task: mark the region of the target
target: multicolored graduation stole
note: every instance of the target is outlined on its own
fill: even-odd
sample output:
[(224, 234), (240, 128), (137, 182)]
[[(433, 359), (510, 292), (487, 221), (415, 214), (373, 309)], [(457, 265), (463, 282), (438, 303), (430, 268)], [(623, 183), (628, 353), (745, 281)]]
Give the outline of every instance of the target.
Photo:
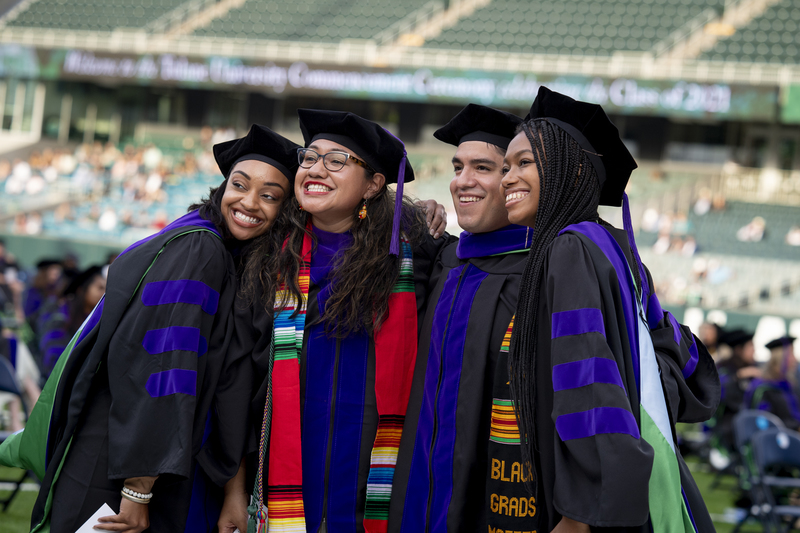
[[(367, 485), (364, 526), (367, 533), (383, 533), (387, 532), (389, 504), (400, 440), (412, 381), (417, 348), (417, 312), (413, 278), (412, 248), (407, 238), (401, 237), (402, 251), (400, 273), (389, 299), (387, 317), (374, 335), (376, 362), (375, 390), (379, 422), (373, 447)], [(275, 361), (273, 371), (272, 423), (270, 433), (268, 493), (267, 500), (269, 532), (302, 533), (306, 532), (302, 487), (302, 472), (299, 358), (302, 348), (310, 278), (311, 238), (308, 233), (303, 237), (302, 260), (298, 279), (303, 298), (303, 302), (295, 302), (282, 282), (275, 297)], [(278, 311), (284, 301), (288, 302), (285, 309)], [(296, 308), (300, 312), (292, 318)]]
[(302, 472), (299, 356), (302, 350), (310, 277), (311, 239), (306, 234), (302, 246), (298, 282), (302, 295), (302, 301), (298, 302), (287, 288), (286, 283), (282, 281), (275, 296), (274, 311), (274, 364), (272, 372), (272, 417), (270, 437), (267, 505), (268, 511), (268, 530), (275, 532), (289, 532), (306, 533), (302, 488)]

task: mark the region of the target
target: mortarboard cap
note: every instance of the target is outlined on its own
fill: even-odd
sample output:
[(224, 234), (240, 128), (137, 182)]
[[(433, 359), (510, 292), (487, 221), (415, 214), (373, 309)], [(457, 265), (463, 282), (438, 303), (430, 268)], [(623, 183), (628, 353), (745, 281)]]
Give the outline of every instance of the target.
[(743, 345), (754, 338), (754, 334), (741, 329), (736, 329), (734, 330), (726, 331), (723, 335), (721, 341), (731, 347)]
[(769, 349), (779, 348), (784, 346), (784, 344), (788, 345), (792, 345), (796, 339), (796, 337), (785, 335), (781, 337), (773, 340), (766, 344), (765, 347)]
[(469, 104), (463, 109), (445, 125), (434, 132), (434, 137), (441, 141), (455, 146), (468, 141), (483, 141), (497, 146), (505, 150), (515, 135), (516, 128), (523, 120), (515, 115), (486, 106), (475, 104)]
[(258, 160), (273, 166), (286, 176), (290, 183), (294, 182), (296, 171), (298, 167), (297, 151), (299, 145), (264, 126), (254, 124), (246, 136), (241, 138), (217, 144), (213, 148), (214, 155), (221, 172), (226, 179), (232, 169), (238, 162), (246, 160)]
[(405, 159), (403, 179), (406, 183), (414, 180), (413, 170), (405, 155), (405, 146), (399, 139), (378, 124), (349, 112), (302, 109), (298, 109), (299, 120), (306, 147), (318, 139), (328, 140), (339, 144), (353, 151), (359, 158), (364, 159), (373, 170), (384, 175), (387, 183), (398, 183), (401, 160)]
[(599, 105), (579, 101), (541, 86), (528, 115), (524, 120), (537, 119), (546, 119), (564, 129), (585, 151), (596, 171), (601, 186), (600, 205), (622, 206), (624, 190), (632, 172), (638, 166), (620, 137), (617, 129)]
[(393, 228), (390, 249), (390, 254), (399, 255), (399, 231), (404, 183), (413, 181), (414, 175), (403, 142), (378, 124), (349, 112), (303, 109), (298, 109), (299, 120), (306, 147), (319, 139), (332, 141), (351, 150), (374, 170), (384, 175), (387, 183), (397, 183)]
[(76, 293), (78, 289), (79, 289), (97, 275), (102, 275), (103, 267), (96, 265), (88, 268), (80, 273), (71, 280), (68, 286), (64, 289), (63, 294), (65, 296)]
[(61, 265), (61, 261), (57, 259), (48, 258), (39, 261), (36, 265), (36, 269), (44, 269), (56, 265)]

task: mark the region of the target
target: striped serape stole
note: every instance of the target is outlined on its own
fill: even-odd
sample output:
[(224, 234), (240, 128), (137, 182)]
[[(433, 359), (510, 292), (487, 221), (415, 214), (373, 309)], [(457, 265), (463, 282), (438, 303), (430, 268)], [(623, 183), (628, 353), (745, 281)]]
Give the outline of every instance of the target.
[[(273, 532), (302, 533), (306, 531), (302, 489), (302, 472), (299, 355), (302, 349), (310, 278), (310, 267), (311, 239), (306, 235), (303, 240), (302, 253), (303, 260), (298, 273), (298, 281), (303, 300), (298, 303), (287, 289), (285, 282), (281, 282), (275, 298), (275, 310), (274, 325), (275, 345), (273, 376), (273, 404), (270, 440), (267, 504), (268, 531)], [(280, 309), (285, 301), (287, 306)]]
[(376, 369), (375, 388), (379, 421), (377, 432), (371, 455), (371, 461), (367, 484), (366, 504), (363, 523), (366, 533), (386, 533), (388, 524), (389, 505), (399, 447), (412, 381), (417, 350), (417, 316), (416, 297), (413, 279), (412, 248), (406, 237), (401, 237), (402, 252), (400, 274), (389, 300), (387, 317), (375, 335)]

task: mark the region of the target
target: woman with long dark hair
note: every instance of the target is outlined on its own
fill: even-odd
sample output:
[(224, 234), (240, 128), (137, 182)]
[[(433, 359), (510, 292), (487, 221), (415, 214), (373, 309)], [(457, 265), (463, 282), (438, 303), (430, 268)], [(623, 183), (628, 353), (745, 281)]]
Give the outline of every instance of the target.
[[(298, 150), (299, 167), (295, 182), (295, 195), (287, 209), (291, 225), (281, 253), (265, 258), (264, 271), (278, 273), (281, 281), (270, 313), (257, 306), (253, 322), (256, 367), (264, 377), (254, 408), (263, 437), (255, 500), (263, 499), (266, 509), (258, 519), (268, 521), (269, 531), (385, 531), (395, 461), (416, 357), (417, 313), (423, 304), (429, 263), (413, 254), (425, 246), (426, 220), (424, 212), (403, 195), (403, 185), (414, 177), (402, 142), (378, 125), (351, 113), (302, 109), (298, 111), (306, 148)], [(274, 338), (274, 358), (269, 356), (272, 334)], [(431, 233), (441, 233), (435, 220)], [(386, 186), (397, 182), (396, 193)]]
[[(214, 146), (215, 156), (225, 180), (209, 197), (160, 232), (127, 248), (109, 268), (106, 294), (77, 332), (58, 362), (25, 429), (0, 445), (0, 463), (34, 470), (43, 482), (32, 516), (32, 529), (73, 533), (106, 502), (118, 515), (101, 517), (97, 530), (164, 533), (212, 531), (219, 520), (222, 531), (246, 528), (246, 517), (232, 513), (228, 504), (220, 517), (224, 486), (239, 472), (249, 429), (248, 406), (252, 391), (250, 355), (232, 348), (237, 272), (245, 285), (257, 283), (264, 293), (273, 290), (273, 280), (247, 264), (252, 255), (272, 252), (272, 231), (286, 231), (279, 213), (292, 192), (298, 145), (256, 124), (246, 137)], [(244, 493), (230, 493), (238, 504)]]
[(507, 530), (588, 531), (590, 527), (612, 527), (643, 531), (714, 531), (708, 512), (676, 445), (674, 423), (708, 419), (719, 400), (719, 384), (712, 358), (692, 333), (660, 308), (649, 276), (638, 258), (625, 204), (626, 232), (615, 229), (597, 217), (598, 204), (622, 205), (625, 186), (635, 163), (600, 106), (579, 102), (542, 87), (520, 131), (508, 147), (502, 183), (510, 222), (533, 227), (533, 242), (523, 275), (508, 359), (508, 373), (495, 380), (497, 397), (513, 401), (516, 414), (513, 444), (491, 449), (487, 502), (491, 527)]

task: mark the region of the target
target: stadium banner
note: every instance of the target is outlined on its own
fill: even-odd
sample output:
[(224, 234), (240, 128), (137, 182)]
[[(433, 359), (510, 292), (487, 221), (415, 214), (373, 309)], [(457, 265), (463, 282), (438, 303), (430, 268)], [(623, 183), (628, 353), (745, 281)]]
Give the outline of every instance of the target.
[(610, 113), (717, 119), (775, 120), (778, 112), (778, 87), (689, 82), (680, 80), (661, 80), (591, 77), (576, 75), (561, 76), (475, 70), (457, 70), (432, 68), (394, 69), (329, 65), (324, 66), (301, 62), (259, 62), (228, 57), (193, 57), (169, 54), (151, 55), (117, 55), (74, 49), (39, 49), (10, 45), (0, 45), (0, 76), (19, 76), (66, 80), (99, 80), (140, 85), (170, 85), (191, 88), (234, 88), (281, 94), (320, 95), (379, 100), (458, 104), (472, 102), (501, 107), (527, 108), (542, 85), (581, 100), (601, 104)]

